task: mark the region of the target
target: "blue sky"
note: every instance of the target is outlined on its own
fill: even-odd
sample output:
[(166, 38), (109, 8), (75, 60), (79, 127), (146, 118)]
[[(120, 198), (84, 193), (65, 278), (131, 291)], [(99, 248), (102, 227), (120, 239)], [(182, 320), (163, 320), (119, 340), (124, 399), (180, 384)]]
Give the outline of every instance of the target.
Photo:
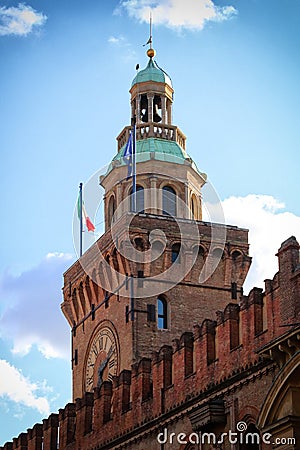
[(281, 242), (292, 234), (299, 238), (300, 212), (298, 197), (300, 106), (300, 4), (298, 0), (185, 0), (183, 9), (181, 0), (142, 1), (92, 0), (55, 0), (22, 2), (0, 1), (0, 149), (1, 153), (0, 184), (2, 196), (0, 279), (0, 420), (0, 445), (70, 401), (71, 380), (68, 327), (60, 312), (62, 273), (74, 259), (72, 222), (79, 182), (88, 180), (98, 169), (106, 165), (116, 152), (116, 136), (130, 121), (129, 90), (137, 62), (143, 68), (147, 62), (143, 45), (148, 39), (149, 6), (154, 11), (154, 46), (157, 51), (156, 61), (171, 75), (175, 89), (174, 122), (187, 136), (188, 151), (202, 171), (206, 172), (222, 201), (227, 222), (250, 228), (251, 255), (255, 258), (247, 286), (258, 285), (277, 270), (275, 254)]

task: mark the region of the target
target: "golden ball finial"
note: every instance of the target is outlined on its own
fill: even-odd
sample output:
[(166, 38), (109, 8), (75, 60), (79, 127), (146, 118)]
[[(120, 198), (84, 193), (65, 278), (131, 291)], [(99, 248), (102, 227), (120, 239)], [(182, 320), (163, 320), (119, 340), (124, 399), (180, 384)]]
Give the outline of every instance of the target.
[(149, 48), (147, 51), (147, 55), (149, 58), (153, 58), (156, 54), (155, 50), (153, 48)]

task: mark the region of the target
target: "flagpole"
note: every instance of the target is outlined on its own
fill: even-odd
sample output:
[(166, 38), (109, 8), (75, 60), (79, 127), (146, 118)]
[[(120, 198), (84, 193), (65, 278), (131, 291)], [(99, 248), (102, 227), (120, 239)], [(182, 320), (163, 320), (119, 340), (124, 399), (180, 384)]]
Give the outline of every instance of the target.
[(133, 139), (132, 144), (133, 147), (132, 152), (132, 168), (133, 172), (132, 177), (132, 185), (133, 205), (133, 212), (136, 212), (137, 207), (136, 196), (136, 116), (133, 116), (131, 120), (132, 128)]
[(83, 221), (82, 217), (83, 213), (83, 206), (82, 195), (82, 191), (83, 183), (80, 183), (79, 188), (79, 196), (80, 214), (80, 218), (79, 216), (80, 224), (80, 231), (79, 250), (79, 254), (80, 258), (82, 256), (83, 238)]

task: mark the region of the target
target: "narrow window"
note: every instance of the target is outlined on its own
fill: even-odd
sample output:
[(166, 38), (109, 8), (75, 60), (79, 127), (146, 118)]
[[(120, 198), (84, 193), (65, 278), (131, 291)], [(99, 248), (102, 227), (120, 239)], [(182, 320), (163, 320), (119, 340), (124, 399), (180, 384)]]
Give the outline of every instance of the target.
[(157, 301), (158, 321), (158, 328), (161, 329), (167, 329), (167, 304), (166, 300), (160, 297), (159, 296)]
[(172, 264), (176, 262), (176, 263), (180, 263), (180, 244), (174, 244), (172, 247)]
[(175, 190), (171, 187), (169, 186), (165, 186), (164, 188), (163, 186), (162, 198), (163, 210), (163, 214), (174, 216), (176, 216), (176, 208), (177, 210), (176, 201), (176, 194)]
[(109, 227), (113, 223), (115, 210), (115, 201), (114, 196), (111, 196), (109, 200), (108, 211), (108, 217)]
[(191, 213), (192, 215), (191, 219), (193, 220), (197, 220), (198, 219), (197, 214), (197, 205), (195, 196), (193, 194), (191, 201)]
[[(144, 213), (144, 189), (142, 186), (138, 185), (136, 187), (136, 212), (143, 213)], [(130, 198), (130, 210), (133, 211), (134, 211), (134, 197), (132, 194), (132, 188), (129, 193), (131, 197)]]

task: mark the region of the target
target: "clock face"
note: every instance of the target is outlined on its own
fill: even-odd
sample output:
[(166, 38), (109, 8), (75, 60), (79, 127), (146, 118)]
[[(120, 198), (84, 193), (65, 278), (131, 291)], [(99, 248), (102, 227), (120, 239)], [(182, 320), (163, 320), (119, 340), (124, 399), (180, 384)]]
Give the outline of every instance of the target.
[(100, 387), (103, 381), (111, 381), (113, 377), (118, 374), (119, 358), (116, 338), (112, 330), (108, 326), (104, 326), (97, 332), (91, 342), (87, 359), (85, 371), (85, 390), (90, 393), (96, 386)]

